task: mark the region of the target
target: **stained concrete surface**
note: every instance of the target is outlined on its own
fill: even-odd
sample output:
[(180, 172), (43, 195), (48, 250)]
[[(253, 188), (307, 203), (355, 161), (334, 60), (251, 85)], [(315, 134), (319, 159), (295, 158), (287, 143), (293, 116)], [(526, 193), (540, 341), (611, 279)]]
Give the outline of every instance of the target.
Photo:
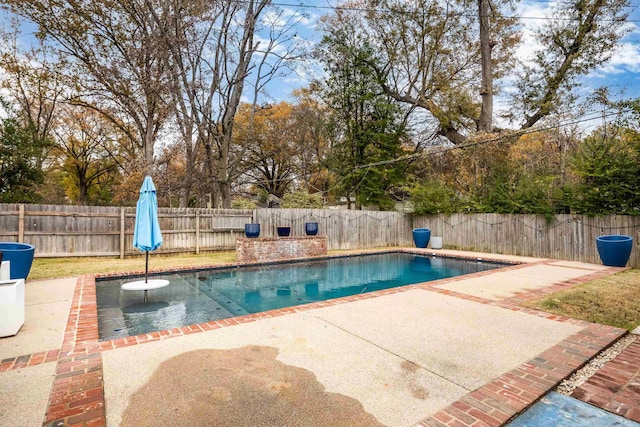
[(0, 426), (40, 426), (43, 422), (55, 374), (56, 362), (47, 363), (0, 373)]
[[(275, 359), (279, 351), (273, 347), (249, 346), (228, 350), (197, 350), (181, 354), (163, 362), (144, 386), (133, 394), (123, 416), (121, 427), (183, 426), (224, 427), (231, 425), (264, 427), (294, 425), (299, 426), (371, 427), (382, 426), (374, 417), (366, 412), (357, 400), (340, 394), (327, 392), (310, 371), (284, 364)], [(171, 384), (172, 394), (168, 400), (166, 394), (167, 384)], [(189, 367), (187, 376), (184, 367)]]
[[(178, 357), (184, 353), (196, 350), (215, 350), (233, 353), (244, 347), (257, 346), (277, 349), (277, 363), (257, 375), (264, 382), (279, 375), (272, 370), (304, 369), (323, 387), (322, 393), (331, 393), (359, 402), (365, 412), (384, 425), (397, 426), (412, 425), (463, 396), (480, 385), (532, 358), (568, 336), (578, 331), (579, 327), (418, 289), (340, 305), (307, 311), (187, 336), (103, 352), (106, 404), (108, 425), (117, 426), (125, 419), (130, 406), (143, 401), (152, 402), (156, 397), (141, 390), (163, 389), (161, 405), (171, 405), (173, 397), (185, 387), (176, 388), (173, 381), (156, 381), (166, 361), (172, 360), (172, 369), (184, 372), (189, 381), (199, 381), (192, 373), (199, 360)], [(302, 405), (296, 409), (301, 420), (310, 417)], [(256, 406), (267, 405), (264, 396), (256, 396)], [(237, 425), (235, 418), (225, 420), (228, 425)], [(217, 393), (213, 384), (210, 393)]]

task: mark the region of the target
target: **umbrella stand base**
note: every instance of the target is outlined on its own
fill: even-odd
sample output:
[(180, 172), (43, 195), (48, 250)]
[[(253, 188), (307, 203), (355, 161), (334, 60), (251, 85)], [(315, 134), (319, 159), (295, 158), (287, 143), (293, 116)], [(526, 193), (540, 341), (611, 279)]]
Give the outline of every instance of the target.
[(144, 302), (147, 302), (148, 299), (147, 292), (149, 290), (161, 288), (169, 285), (169, 280), (161, 279), (154, 279), (146, 281), (142, 280), (138, 281), (125, 283), (121, 287), (122, 290), (131, 290), (135, 291), (144, 290)]

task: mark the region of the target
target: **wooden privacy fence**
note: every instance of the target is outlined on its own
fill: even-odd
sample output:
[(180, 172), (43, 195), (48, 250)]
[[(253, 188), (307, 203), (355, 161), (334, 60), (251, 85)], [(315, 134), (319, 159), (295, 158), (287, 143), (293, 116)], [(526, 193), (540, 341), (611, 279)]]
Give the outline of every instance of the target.
[[(45, 205), (0, 204), (0, 240), (29, 243), (36, 247), (35, 257), (82, 256), (126, 256), (141, 253), (132, 246), (135, 220), (135, 207), (97, 207)], [(243, 235), (245, 223), (251, 222), (253, 210), (188, 209), (158, 208), (158, 214), (164, 242), (157, 253), (196, 252), (214, 250), (231, 250), (235, 248), (235, 238)]]
[(635, 268), (640, 267), (640, 216), (621, 216), (591, 217), (580, 215), (556, 215), (550, 223), (542, 216), (505, 214), (455, 214), (419, 217), (414, 217), (412, 227), (429, 227), (432, 231), (432, 236), (443, 236), (444, 247), (494, 253), (548, 258), (595, 263), (601, 263), (596, 246), (596, 237), (602, 235), (618, 234), (632, 236), (634, 240), (629, 265)]
[[(470, 214), (415, 216), (397, 212), (357, 211), (322, 209), (270, 209), (240, 210), (159, 208), (159, 216), (164, 242), (158, 252), (162, 253), (231, 250), (235, 249), (235, 238), (243, 236), (244, 224), (254, 222), (261, 224), (261, 237), (276, 237), (276, 226), (290, 226), (292, 235), (304, 235), (304, 223), (317, 221), (320, 234), (327, 236), (329, 250), (412, 245), (411, 228), (426, 227), (432, 229), (432, 236), (442, 236), (444, 247), (486, 252), (599, 263), (595, 240), (597, 236), (607, 234), (631, 235), (634, 239), (630, 262), (631, 267), (640, 267), (640, 217), (622, 216), (592, 217), (577, 215), (557, 215), (549, 222), (543, 216), (529, 215)], [(135, 207), (89, 207), (46, 205), (0, 204), (0, 241), (18, 241), (35, 245), (37, 257), (78, 256), (126, 256), (140, 253), (132, 245), (135, 214)]]
[(276, 226), (291, 226), (291, 235), (305, 235), (305, 222), (318, 222), (319, 234), (326, 235), (328, 239), (328, 250), (410, 245), (412, 241), (410, 221), (410, 217), (400, 212), (389, 212), (321, 209), (256, 209), (253, 217), (261, 226), (261, 237), (273, 237), (277, 236)]

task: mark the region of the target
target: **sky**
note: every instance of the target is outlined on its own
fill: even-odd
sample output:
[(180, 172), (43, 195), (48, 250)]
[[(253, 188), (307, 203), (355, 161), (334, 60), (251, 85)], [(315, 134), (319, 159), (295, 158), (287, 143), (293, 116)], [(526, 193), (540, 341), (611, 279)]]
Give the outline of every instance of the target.
[[(582, 80), (583, 86), (580, 91), (581, 96), (587, 96), (600, 87), (607, 86), (613, 99), (640, 98), (640, 0), (631, 0), (631, 7), (626, 9), (629, 14), (628, 33), (622, 40), (619, 47), (607, 63), (588, 75)], [(532, 30), (553, 16), (551, 12), (555, 0), (526, 0), (518, 3), (515, 15), (520, 16), (523, 29), (523, 42), (517, 52), (518, 57), (524, 60), (532, 55), (537, 45), (532, 36)], [(315, 6), (318, 8), (286, 6), (296, 4), (290, 0), (274, 0), (279, 6), (292, 14), (305, 13), (305, 18), (298, 28), (297, 34), (312, 45), (320, 40), (321, 35), (317, 29), (318, 20), (321, 16), (332, 12), (332, 7), (339, 3), (328, 0), (305, 0), (298, 4)], [(308, 85), (313, 73), (302, 69), (270, 86), (270, 94), (272, 101), (291, 100), (291, 90)], [(507, 108), (504, 98), (496, 98), (495, 103), (496, 110)], [(599, 125), (599, 123), (584, 123), (584, 128), (591, 128)], [(508, 80), (505, 84), (505, 92), (509, 91)], [(314, 73), (318, 74), (318, 67)]]
[[(640, 97), (640, 0), (632, 0), (632, 6), (626, 9), (629, 13), (628, 24), (628, 34), (622, 39), (619, 47), (615, 52), (609, 62), (588, 75), (584, 81), (587, 91), (603, 86), (608, 86), (612, 93), (622, 90), (626, 91), (626, 97)], [(519, 52), (519, 56), (528, 57), (535, 46), (535, 42), (531, 39), (530, 28), (543, 22), (540, 18), (550, 17), (550, 8), (552, 3), (546, 3), (542, 1), (533, 2), (529, 1), (521, 3), (517, 15), (529, 18), (522, 21), (526, 26), (524, 43)]]
[[(621, 44), (614, 54), (610, 61), (584, 78), (580, 95), (587, 96), (599, 87), (607, 86), (614, 99), (623, 98), (640, 98), (640, 0), (631, 0), (631, 7), (627, 9), (629, 13), (628, 34), (621, 40)], [(309, 49), (323, 37), (318, 28), (319, 19), (324, 15), (332, 13), (333, 9), (342, 0), (272, 0), (283, 12), (279, 17), (269, 13), (263, 18), (271, 21), (291, 19), (296, 23), (295, 28), (298, 40)], [(522, 59), (530, 57), (536, 46), (531, 32), (534, 27), (543, 23), (552, 16), (551, 9), (555, 1), (567, 1), (565, 0), (525, 0), (517, 3), (516, 15), (521, 17), (523, 28), (523, 42), (517, 52), (518, 57)], [(275, 103), (283, 100), (292, 101), (292, 90), (307, 86), (314, 77), (322, 77), (321, 68), (316, 64), (306, 62), (297, 67), (296, 71), (272, 81), (268, 87), (268, 96), (260, 100), (260, 104)], [(505, 99), (498, 97), (495, 101), (495, 108), (498, 112), (506, 107)], [(0, 11), (0, 20), (6, 20), (5, 11)], [(503, 84), (506, 93), (509, 89), (508, 80)], [(585, 124), (585, 126), (597, 126), (598, 124)], [(246, 97), (244, 101), (251, 101)]]

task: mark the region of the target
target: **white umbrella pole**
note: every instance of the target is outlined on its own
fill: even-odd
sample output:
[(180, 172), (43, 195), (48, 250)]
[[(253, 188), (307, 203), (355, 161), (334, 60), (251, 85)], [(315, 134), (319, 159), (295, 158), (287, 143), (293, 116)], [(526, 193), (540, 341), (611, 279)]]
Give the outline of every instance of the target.
[[(149, 255), (149, 251), (145, 251), (146, 255), (145, 268), (145, 283), (148, 283), (148, 271)], [(146, 303), (148, 300), (148, 290), (145, 289), (144, 292), (144, 302)]]

